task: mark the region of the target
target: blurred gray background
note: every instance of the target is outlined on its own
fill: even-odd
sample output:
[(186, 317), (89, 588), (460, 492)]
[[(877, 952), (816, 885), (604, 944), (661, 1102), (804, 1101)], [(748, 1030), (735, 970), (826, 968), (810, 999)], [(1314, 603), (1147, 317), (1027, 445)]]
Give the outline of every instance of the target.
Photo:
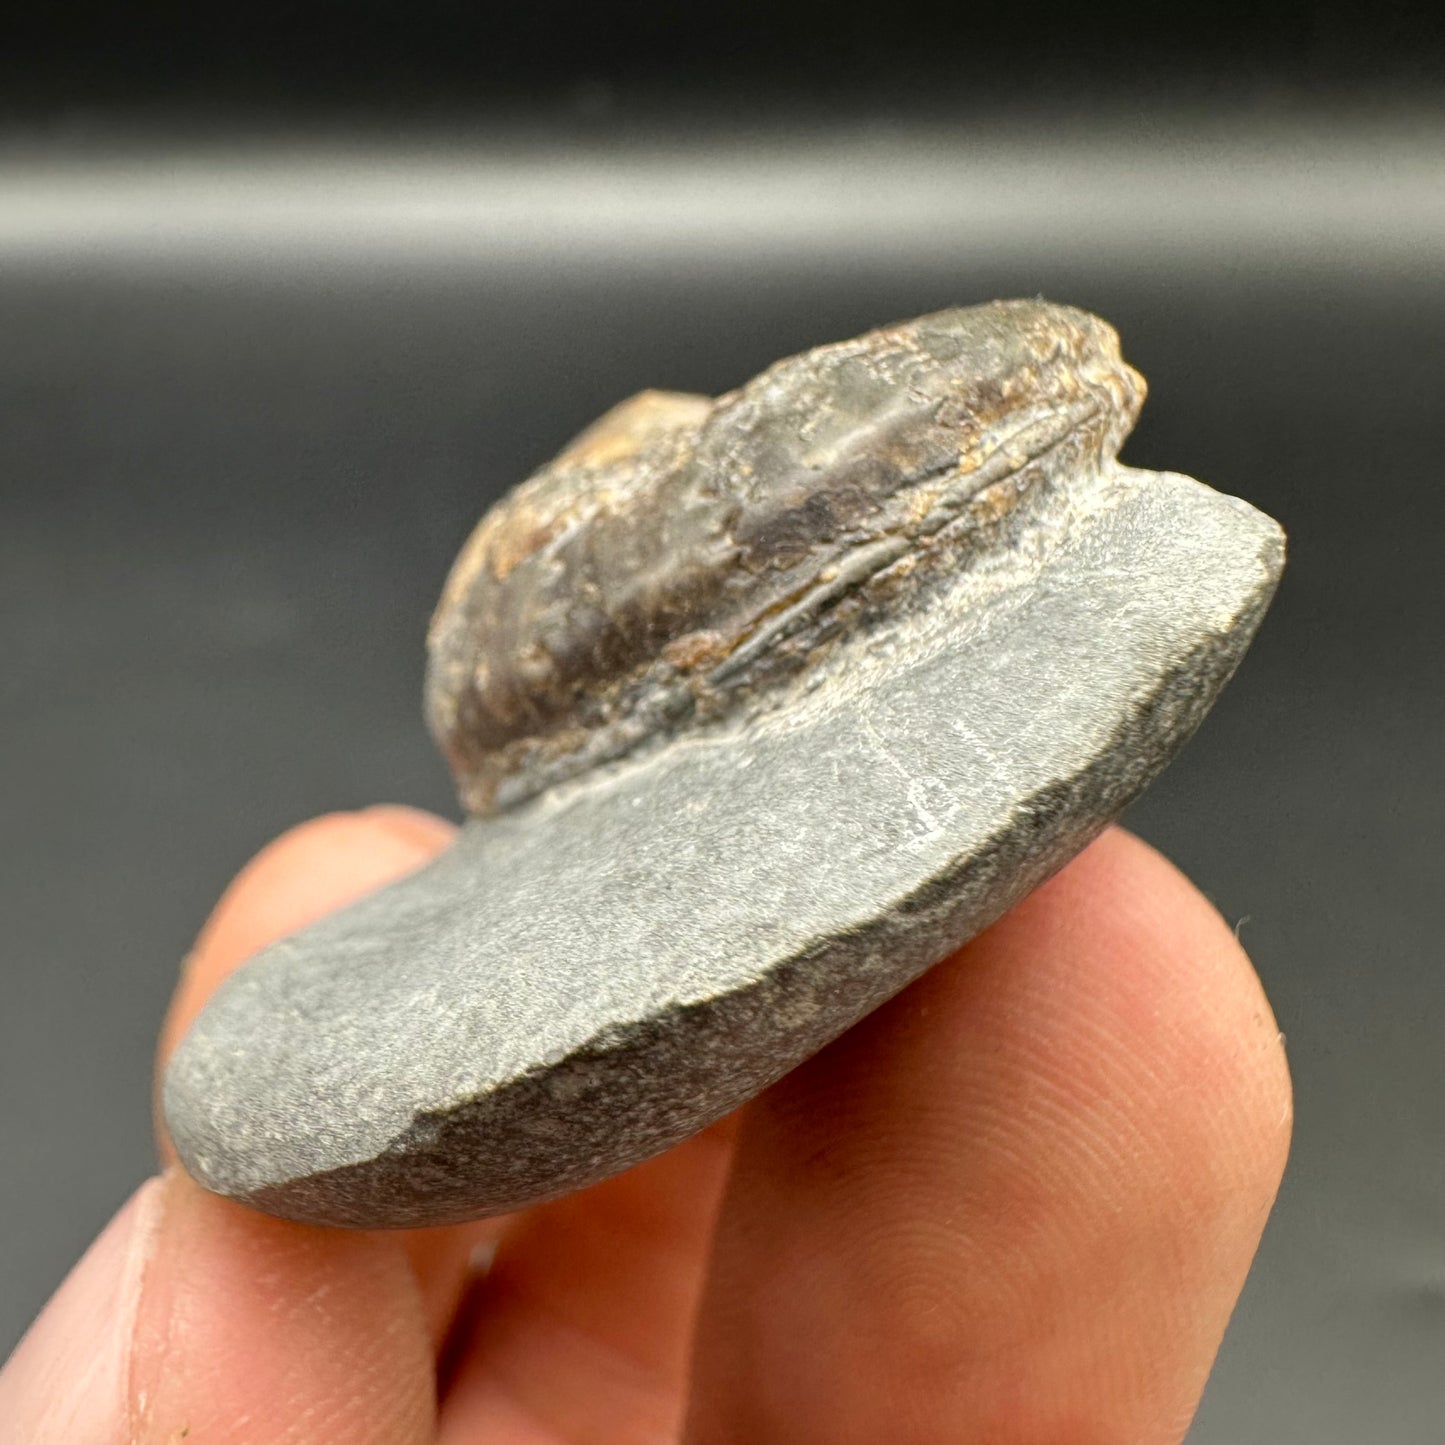
[(1126, 460), (1193, 473), (1276, 514), (1291, 532), (1291, 570), (1254, 651), (1200, 735), (1129, 820), (1195, 877), (1242, 933), (1285, 1029), (1299, 1097), (1296, 1149), (1281, 1201), (1190, 1441), (1437, 1445), (1445, 1433), (1445, 986), (1445, 752), (1441, 558), (1445, 545), (1445, 113), (1407, 29), (1393, 58), (1401, 80), (1268, 76), (1273, 31), (1221, 91), (1208, 67), (1125, 94), (1080, 77), (1052, 50), (1049, 94), (994, 84), (965, 104), (923, 103), (903, 81), (850, 96), (846, 65), (812, 90), (714, 88), (685, 105), (682, 51), (655, 62), (678, 85), (649, 88), (615, 56), (529, 94), (496, 80), (497, 106), (387, 104), (244, 108), (243, 71), (218, 75), (228, 105), (208, 112), (176, 77), (115, 119), (94, 71), (32, 69), (0, 132), (0, 740), (0, 1354), (9, 1348), (98, 1227), (152, 1166), (148, 1092), (151, 1043), (183, 953), (227, 878), (270, 836), (313, 813), (392, 799), (454, 812), (448, 781), (419, 718), (423, 628), (447, 565), (481, 510), (611, 403), (645, 385), (716, 393), (785, 353), (943, 305), (1036, 292), (1096, 310), (1116, 324), (1152, 392)]

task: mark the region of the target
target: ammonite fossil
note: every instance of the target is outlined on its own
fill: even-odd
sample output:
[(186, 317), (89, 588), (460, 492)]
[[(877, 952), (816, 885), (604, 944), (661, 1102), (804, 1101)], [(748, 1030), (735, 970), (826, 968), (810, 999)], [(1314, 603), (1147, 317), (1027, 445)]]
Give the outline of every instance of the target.
[(450, 850), (420, 872), (270, 948), (233, 976), (204, 1010), (167, 1070), (165, 1113), (182, 1161), (206, 1186), (286, 1217), (367, 1227), (439, 1224), (507, 1210), (582, 1186), (661, 1151), (746, 1100), (989, 923), (1080, 849), (1149, 782), (1190, 735), (1245, 651), (1279, 577), (1284, 539), (1271, 519), (1186, 477), (1127, 469), (1115, 459), (1145, 394), (1106, 323), (1069, 307), (1024, 300), (946, 311), (787, 359), (720, 399), (646, 392), (608, 414), (486, 516), (456, 562), (431, 628), (427, 712), (472, 816)]

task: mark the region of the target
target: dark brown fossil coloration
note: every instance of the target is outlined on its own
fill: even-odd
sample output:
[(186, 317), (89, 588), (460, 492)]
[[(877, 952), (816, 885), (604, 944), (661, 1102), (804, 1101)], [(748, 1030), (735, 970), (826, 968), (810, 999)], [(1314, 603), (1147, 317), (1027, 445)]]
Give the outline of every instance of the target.
[(1110, 461), (1133, 424), (1144, 396), (1144, 380), (1121, 360), (1113, 328), (1085, 312), (1033, 302), (1002, 302), (929, 316), (784, 360), (718, 400), (650, 391), (621, 404), (487, 515), (461, 552), (431, 630), (428, 715), (472, 813), (487, 813), (676, 726), (733, 708), (806, 663), (832, 638), (960, 564), (1027, 490)]

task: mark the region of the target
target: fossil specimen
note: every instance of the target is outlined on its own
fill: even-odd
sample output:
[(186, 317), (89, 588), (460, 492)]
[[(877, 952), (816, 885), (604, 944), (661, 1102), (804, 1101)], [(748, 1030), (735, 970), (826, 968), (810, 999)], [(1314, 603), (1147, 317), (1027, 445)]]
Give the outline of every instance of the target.
[(788, 359), (719, 400), (648, 392), (616, 408), (486, 516), (456, 562), (431, 629), (427, 708), (472, 817), (448, 852), (418, 873), (270, 948), (227, 981), (193, 1027), (167, 1070), (165, 1112), (182, 1161), (207, 1186), (287, 1217), (358, 1226), (434, 1224), (507, 1210), (584, 1185), (656, 1153), (746, 1100), (994, 919), (1075, 853), (1153, 778), (1193, 730), (1240, 659), (1271, 596), (1284, 557), (1280, 529), (1260, 512), (1182, 476), (1135, 471), (1114, 460), (1144, 395), (1109, 326), (1082, 312), (1031, 300), (947, 311)]

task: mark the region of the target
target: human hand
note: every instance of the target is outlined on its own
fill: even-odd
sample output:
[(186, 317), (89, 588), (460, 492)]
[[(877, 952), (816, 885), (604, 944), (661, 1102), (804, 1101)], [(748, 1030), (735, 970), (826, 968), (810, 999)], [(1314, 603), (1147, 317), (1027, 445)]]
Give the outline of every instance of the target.
[[(7, 1445), (317, 1445), (665, 1445), (916, 1445), (1176, 1442), (1185, 1434), (1284, 1168), (1290, 1125), (1290, 1090), (1278, 1031), (1251, 967), (1225, 922), (1170, 864), (1121, 830), (1112, 830), (999, 923), (730, 1119), (656, 1160), (578, 1194), (495, 1222), (407, 1233), (351, 1233), (280, 1222), (204, 1192), (173, 1165), (136, 1193), (69, 1277), (0, 1376), (0, 1440)], [(421, 863), (451, 836), (440, 819), (389, 807), (306, 823), (265, 849), (227, 891), (190, 958), (160, 1042), (163, 1060), (220, 979), (264, 944)]]

